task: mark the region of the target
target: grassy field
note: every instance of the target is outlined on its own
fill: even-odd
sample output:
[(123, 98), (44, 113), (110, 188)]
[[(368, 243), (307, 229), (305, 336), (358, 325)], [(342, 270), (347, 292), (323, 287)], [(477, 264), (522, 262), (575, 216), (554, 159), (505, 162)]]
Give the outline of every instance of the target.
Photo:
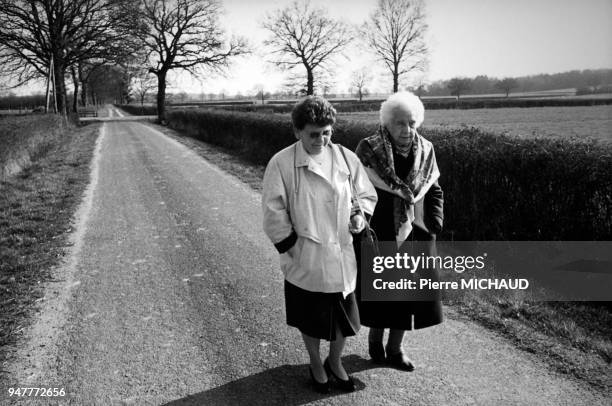
[[(539, 136), (580, 137), (578, 138), (591, 137), (606, 142), (612, 142), (612, 106), (568, 107), (501, 108), (497, 109), (445, 110), (426, 110), (424, 126), (433, 128), (440, 127), (451, 127), (472, 126), (477, 127), (490, 131), (524, 137)], [(363, 112), (361, 113), (342, 113), (339, 117), (368, 121), (378, 121), (378, 112)]]

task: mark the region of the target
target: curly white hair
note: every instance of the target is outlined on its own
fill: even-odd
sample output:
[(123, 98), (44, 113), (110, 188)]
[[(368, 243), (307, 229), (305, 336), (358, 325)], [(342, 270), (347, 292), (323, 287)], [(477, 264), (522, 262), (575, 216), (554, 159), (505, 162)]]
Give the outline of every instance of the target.
[(391, 95), (381, 104), (380, 113), (380, 121), (383, 126), (389, 123), (392, 118), (394, 113), (399, 109), (411, 113), (412, 118), (415, 122), (415, 128), (418, 128), (422, 123), (424, 119), (424, 113), (425, 111), (424, 106), (419, 97), (408, 91), (401, 91)]

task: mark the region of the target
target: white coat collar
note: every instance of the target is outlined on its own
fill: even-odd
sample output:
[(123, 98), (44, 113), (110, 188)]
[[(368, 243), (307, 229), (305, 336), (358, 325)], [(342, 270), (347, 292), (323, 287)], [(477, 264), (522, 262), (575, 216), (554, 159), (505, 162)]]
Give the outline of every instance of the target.
[[(313, 161), (309, 154), (305, 150), (301, 141), (297, 141), (295, 151), (295, 167), (307, 166), (311, 170), (314, 166), (312, 163)], [(338, 171), (348, 176), (350, 173), (349, 169), (339, 149), (341, 146), (336, 145), (330, 142), (329, 147), (332, 148), (333, 165)]]

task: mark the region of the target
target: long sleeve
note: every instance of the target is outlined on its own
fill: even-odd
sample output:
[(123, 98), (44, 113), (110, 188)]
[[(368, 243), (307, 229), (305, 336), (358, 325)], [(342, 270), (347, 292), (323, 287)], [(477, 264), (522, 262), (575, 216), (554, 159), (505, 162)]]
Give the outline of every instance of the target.
[(437, 234), (442, 230), (444, 217), (443, 211), (444, 201), (443, 192), (437, 180), (425, 195), (424, 202), (425, 219), (427, 226), (433, 233)]
[(355, 189), (356, 196), (365, 215), (369, 217), (373, 214), (378, 198), (375, 188), (371, 181), (365, 168), (357, 156), (351, 150), (344, 149), (346, 158), (351, 161), (350, 164), (350, 169)]
[(361, 162), (357, 158), (355, 168), (354, 181), (357, 197), (365, 215), (372, 215), (374, 211), (378, 198), (377, 194)]
[(290, 219), (287, 191), (283, 181), (280, 168), (277, 160), (273, 157), (266, 168), (263, 181), (262, 207), (263, 213), (263, 227), (264, 231), (280, 253), (286, 252), (295, 244), (297, 237)]

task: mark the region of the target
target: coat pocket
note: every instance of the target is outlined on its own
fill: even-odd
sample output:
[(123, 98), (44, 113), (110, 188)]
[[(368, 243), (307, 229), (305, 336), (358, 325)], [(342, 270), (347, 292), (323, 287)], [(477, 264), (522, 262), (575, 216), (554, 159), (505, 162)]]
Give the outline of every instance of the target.
[(309, 238), (305, 237), (298, 237), (299, 251), (296, 256), (296, 263), (303, 271), (311, 273), (322, 272), (322, 258), (321, 245)]

